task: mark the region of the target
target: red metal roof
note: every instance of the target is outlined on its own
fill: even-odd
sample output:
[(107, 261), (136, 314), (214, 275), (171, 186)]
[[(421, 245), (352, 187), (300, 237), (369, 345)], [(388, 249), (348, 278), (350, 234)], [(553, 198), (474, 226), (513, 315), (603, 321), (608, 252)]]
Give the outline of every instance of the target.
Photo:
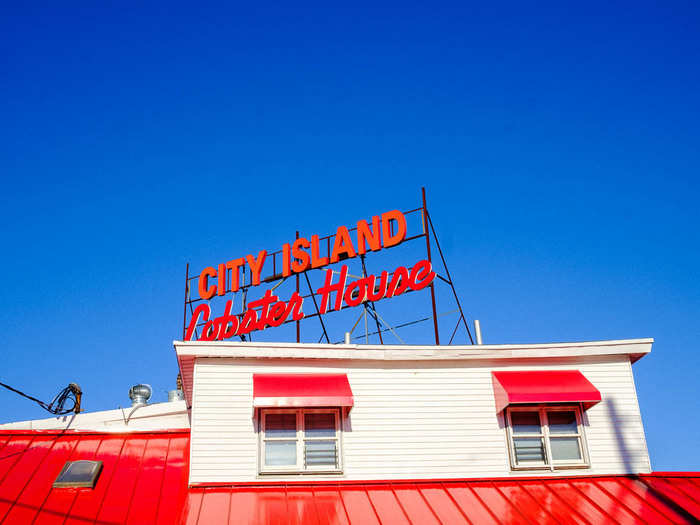
[[(117, 524), (121, 523), (164, 524), (298, 524), (323, 525), (422, 524), (595, 523), (700, 523), (700, 473), (660, 473), (636, 476), (589, 476), (546, 478), (435, 480), (342, 482), (256, 483), (233, 485), (187, 487), (189, 430), (121, 434), (78, 432), (7, 431), (0, 433), (0, 523), (5, 524)], [(66, 460), (95, 459), (105, 463), (94, 489), (51, 487)]]
[(304, 407), (335, 406), (352, 407), (354, 402), (353, 395), (346, 374), (253, 374), (253, 381), (254, 407)]
[[(187, 492), (189, 430), (118, 434), (82, 432), (28, 431), (0, 432), (0, 524), (111, 524), (124, 523), (173, 524), (179, 522)], [(103, 460), (103, 467), (94, 489), (78, 488), (52, 488), (52, 484), (66, 461), (80, 459)]]
[(336, 524), (354, 525), (524, 524), (596, 524), (601, 523), (644, 524), (700, 523), (700, 473), (684, 474), (552, 478), (472, 480), (294, 483), (270, 485), (247, 485), (191, 488), (188, 494), (187, 524), (229, 523), (262, 524), (270, 523), (315, 525)]
[(601, 395), (598, 389), (578, 370), (533, 370), (529, 371), (492, 371), (492, 378), (497, 412), (501, 411), (510, 404), (545, 403), (583, 403), (586, 410), (601, 401)]

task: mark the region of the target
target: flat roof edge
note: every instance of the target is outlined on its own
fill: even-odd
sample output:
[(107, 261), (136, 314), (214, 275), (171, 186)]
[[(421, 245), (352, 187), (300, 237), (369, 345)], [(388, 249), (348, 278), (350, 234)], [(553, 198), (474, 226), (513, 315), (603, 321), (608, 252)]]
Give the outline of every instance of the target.
[(224, 341), (173, 341), (177, 355), (181, 357), (282, 358), (330, 359), (357, 360), (441, 360), (527, 358), (566, 357), (604, 355), (630, 355), (634, 361), (650, 352), (654, 340), (650, 338), (638, 339), (558, 343), (526, 344), (442, 346), (428, 345), (373, 345), (341, 344), (335, 345), (307, 343), (230, 342)]

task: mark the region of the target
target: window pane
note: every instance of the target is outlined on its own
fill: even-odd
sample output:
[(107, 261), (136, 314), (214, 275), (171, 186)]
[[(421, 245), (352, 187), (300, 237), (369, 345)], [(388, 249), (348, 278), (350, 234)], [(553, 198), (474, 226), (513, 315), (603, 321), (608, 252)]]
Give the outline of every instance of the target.
[(540, 434), (541, 430), (540, 421), (538, 412), (511, 411), (511, 419), (514, 433), (519, 434)]
[(270, 466), (283, 466), (296, 465), (297, 461), (296, 456), (296, 441), (270, 441), (265, 443), (265, 465)]
[(553, 460), (581, 460), (582, 458), (578, 438), (572, 437), (567, 438), (551, 438), (550, 442), (551, 444), (551, 451)]
[(305, 421), (305, 431), (306, 437), (335, 437), (335, 413), (308, 413), (304, 415)]
[(578, 433), (576, 415), (574, 411), (552, 411), (547, 413), (550, 433), (555, 434), (574, 434)]
[(278, 438), (287, 437), (296, 437), (296, 413), (293, 412), (289, 413), (274, 413), (266, 414), (265, 419), (265, 436), (268, 437)]
[(515, 438), (513, 439), (515, 450), (516, 462), (519, 464), (531, 462), (545, 462), (545, 456), (542, 438)]
[(305, 462), (308, 467), (317, 466), (337, 466), (336, 441), (322, 441), (305, 441)]

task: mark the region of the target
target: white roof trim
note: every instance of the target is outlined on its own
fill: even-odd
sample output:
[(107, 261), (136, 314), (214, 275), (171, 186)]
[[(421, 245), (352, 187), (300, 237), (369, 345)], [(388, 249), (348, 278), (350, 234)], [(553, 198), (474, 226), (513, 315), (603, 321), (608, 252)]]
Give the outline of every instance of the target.
[(184, 392), (188, 407), (192, 402), (192, 392), (195, 361), (199, 358), (269, 359), (305, 359), (357, 361), (442, 361), (452, 360), (467, 361), (509, 359), (539, 359), (615, 355), (629, 355), (632, 363), (649, 353), (654, 339), (639, 339), (560, 343), (528, 344), (438, 346), (432, 345), (379, 345), (290, 343), (210, 341), (173, 341), (182, 377)]
[(650, 352), (653, 339), (639, 339), (583, 342), (532, 344), (437, 346), (423, 345), (337, 345), (302, 343), (285, 343), (206, 341), (173, 341), (178, 357), (272, 358), (284, 358), (350, 360), (416, 361), (429, 360), (469, 360), (562, 357), (629, 354), (635, 360)]
[(633, 363), (650, 352), (653, 339), (624, 339), (608, 341), (593, 341), (570, 343), (552, 343), (534, 344), (437, 346), (431, 345), (336, 345), (312, 343), (279, 343), (215, 341), (173, 341), (182, 378), (183, 387), (188, 407), (192, 404), (192, 383), (194, 379), (194, 364), (197, 359), (216, 358), (241, 359), (309, 359), (347, 361), (483, 361), (513, 359), (546, 359), (587, 357), (613, 355), (628, 355)]
[(0, 432), (4, 430), (64, 430), (112, 432), (151, 431), (190, 428), (188, 410), (185, 401), (178, 400), (171, 402), (156, 403), (145, 405), (130, 406), (111, 410), (71, 414), (49, 418), (23, 421), (0, 424)]

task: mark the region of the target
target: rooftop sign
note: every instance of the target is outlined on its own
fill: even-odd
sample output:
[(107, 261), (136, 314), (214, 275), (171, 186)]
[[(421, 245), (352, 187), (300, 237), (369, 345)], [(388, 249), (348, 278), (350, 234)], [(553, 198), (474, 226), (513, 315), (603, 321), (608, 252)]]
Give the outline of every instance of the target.
[[(322, 335), (311, 335), (311, 341), (331, 343), (330, 333), (338, 330), (338, 323), (326, 323), (327, 314), (356, 307), (362, 310), (358, 318), (342, 328), (345, 335), (355, 339), (363, 336), (352, 334), (364, 317), (364, 344), (370, 344), (370, 337), (376, 336), (380, 344), (384, 344), (383, 334), (390, 332), (402, 345), (404, 341), (396, 330), (425, 321), (433, 321), (435, 345), (440, 345), (438, 317), (459, 312), (455, 327), (448, 333), (450, 345), (462, 325), (471, 344), (473, 340), (427, 207), (424, 187), (422, 193), (422, 206), (405, 211), (390, 210), (349, 226), (340, 226), (330, 235), (297, 236), (274, 250), (240, 254), (228, 260), (221, 260), (192, 275), (188, 263), (185, 278), (185, 294), (182, 336), (184, 340), (223, 340), (235, 337), (251, 342), (253, 332), (295, 323), (296, 329), (296, 343), (301, 342), (301, 321), (317, 317)], [(403, 301), (409, 307), (403, 310), (389, 309), (410, 319), (400, 319), (398, 324), (389, 324), (376, 308), (376, 302), (428, 288), (430, 293), (431, 314), (426, 313), (419, 301)], [(404, 264), (393, 259), (372, 272), (368, 271), (368, 261), (383, 258), (379, 252), (422, 238), (426, 251)], [(437, 282), (448, 284), (452, 292), (452, 310), (438, 314), (436, 296)], [(431, 254), (433, 248), (437, 250), (441, 263), (439, 274)], [(345, 316), (335, 318), (343, 325)], [(411, 332), (422, 339), (418, 332)]]
[[(301, 237), (281, 247), (282, 271), (277, 274), (277, 260), (273, 258), (273, 274), (264, 282), (282, 279), (363, 255), (370, 251), (377, 251), (399, 245), (406, 239), (407, 223), (405, 215), (396, 209), (372, 217), (371, 224), (364, 220), (358, 221), (353, 236), (345, 225), (338, 227), (331, 243), (331, 235), (322, 239), (316, 234), (309, 238)], [(436, 275), (429, 260), (421, 260), (409, 268), (400, 265), (392, 272), (382, 271), (379, 276), (369, 274), (348, 283), (348, 265), (343, 265), (338, 272), (328, 268), (325, 273), (325, 284), (311, 293), (319, 315), (341, 309), (400, 295), (407, 290), (421, 290), (431, 285)], [(221, 340), (280, 325), (290, 321), (298, 321), (305, 317), (303, 309), (304, 297), (296, 290), (287, 301), (281, 300), (269, 288), (260, 299), (248, 302), (244, 312), (233, 314), (233, 300), (228, 300), (221, 315), (213, 319), (210, 304), (204, 301), (193, 310), (184, 336), (184, 340), (192, 340), (198, 326), (203, 326), (199, 340)], [(200, 300), (208, 301), (215, 297), (238, 292), (243, 286), (247, 268), (250, 279), (249, 287), (261, 285), (268, 256), (267, 250), (262, 250), (256, 255), (250, 254), (204, 268), (197, 277), (197, 288)], [(321, 243), (326, 244), (326, 255), (321, 257)], [(339, 278), (334, 282), (334, 274)], [(316, 294), (320, 303), (316, 304)]]

